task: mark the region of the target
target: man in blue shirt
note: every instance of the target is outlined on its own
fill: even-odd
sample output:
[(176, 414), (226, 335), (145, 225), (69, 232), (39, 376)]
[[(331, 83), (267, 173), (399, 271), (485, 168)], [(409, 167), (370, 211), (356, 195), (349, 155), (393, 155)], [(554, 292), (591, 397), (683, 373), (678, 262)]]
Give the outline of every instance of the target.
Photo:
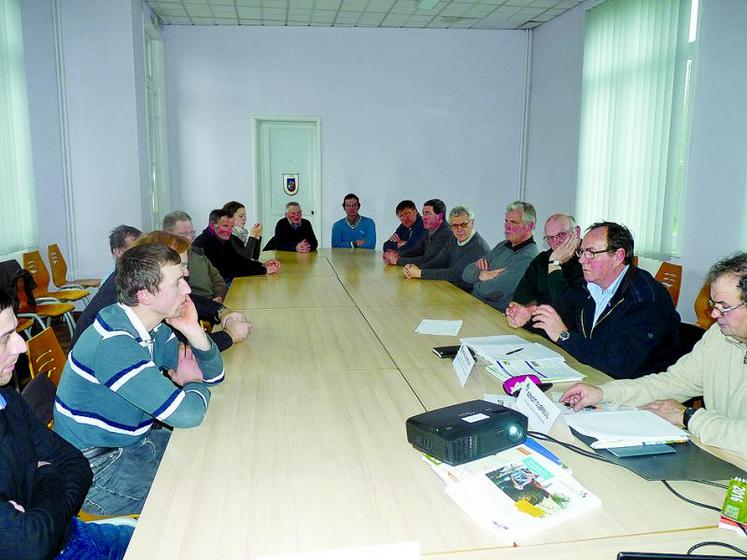
[(398, 253), (408, 251), (418, 243), (425, 235), (425, 231), (422, 218), (419, 214), (415, 205), (411, 200), (403, 200), (396, 207), (395, 212), (401, 223), (389, 239), (383, 243), (383, 252), (392, 251)]
[(352, 248), (375, 249), (376, 241), (376, 237), (375, 224), (373, 220), (359, 214), (360, 204), (359, 198), (354, 193), (349, 193), (344, 198), (343, 205), (346, 215), (346, 217), (334, 223), (332, 230), (332, 239), (331, 244), (332, 248)]

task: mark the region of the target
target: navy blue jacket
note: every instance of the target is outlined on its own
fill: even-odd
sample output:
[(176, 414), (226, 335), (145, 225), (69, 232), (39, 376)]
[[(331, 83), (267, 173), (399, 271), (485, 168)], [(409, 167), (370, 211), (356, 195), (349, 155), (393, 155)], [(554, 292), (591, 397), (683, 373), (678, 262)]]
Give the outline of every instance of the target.
[(402, 246), (398, 247), (396, 242), (388, 240), (383, 243), (383, 251), (393, 250), (398, 252), (400, 254), (413, 248), (425, 235), (425, 230), (423, 224), (422, 217), (418, 214), (417, 220), (412, 227), (408, 228), (401, 224), (397, 228), (395, 231), (401, 241), (407, 241)]
[(585, 285), (573, 285), (554, 306), (570, 332), (570, 338), (566, 341), (557, 340), (557, 344), (580, 361), (604, 372), (614, 378), (637, 378), (646, 374), (664, 371), (682, 355), (679, 337), (680, 317), (667, 290), (646, 271), (631, 265), (617, 290), (594, 326), (595, 303)]

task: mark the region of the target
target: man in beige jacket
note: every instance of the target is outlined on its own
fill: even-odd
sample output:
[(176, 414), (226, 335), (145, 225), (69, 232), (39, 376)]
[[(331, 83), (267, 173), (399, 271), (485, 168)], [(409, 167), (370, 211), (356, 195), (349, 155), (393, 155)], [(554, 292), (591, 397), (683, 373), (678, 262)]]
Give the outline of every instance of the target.
[[(616, 380), (597, 387), (578, 383), (562, 395), (561, 402), (572, 405), (575, 411), (604, 400), (614, 405), (627, 404), (650, 410), (675, 425), (686, 429), (704, 443), (732, 451), (747, 458), (747, 340), (747, 252), (720, 261), (711, 267), (707, 279), (710, 284), (712, 316), (717, 321), (705, 334), (691, 352), (681, 358), (664, 372), (629, 380)], [(704, 408), (687, 408), (682, 402), (702, 394)]]

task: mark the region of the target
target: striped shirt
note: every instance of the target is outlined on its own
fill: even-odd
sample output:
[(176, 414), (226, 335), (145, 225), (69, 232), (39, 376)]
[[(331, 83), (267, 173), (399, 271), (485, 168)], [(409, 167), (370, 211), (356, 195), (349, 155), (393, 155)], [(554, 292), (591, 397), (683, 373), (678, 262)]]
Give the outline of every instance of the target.
[(57, 392), (54, 415), (56, 432), (81, 450), (90, 447), (122, 447), (135, 444), (149, 432), (156, 421), (175, 427), (192, 427), (200, 424), (207, 410), (210, 394), (207, 386), (222, 381), (224, 377), (222, 357), (214, 343), (207, 351), (192, 349), (203, 373), (204, 382), (190, 382), (181, 387), (174, 384), (162, 371), (177, 368), (178, 340), (169, 326), (161, 322), (149, 333), (132, 309), (120, 303), (101, 309), (93, 323), (81, 336), (68, 357)]

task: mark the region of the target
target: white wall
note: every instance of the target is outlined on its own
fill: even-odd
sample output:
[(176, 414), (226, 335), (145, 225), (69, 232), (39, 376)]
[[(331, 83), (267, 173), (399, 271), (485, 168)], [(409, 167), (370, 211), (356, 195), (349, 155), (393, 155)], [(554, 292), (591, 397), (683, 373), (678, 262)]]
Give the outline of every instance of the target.
[(516, 198), (523, 73), (524, 32), (365, 29), (184, 27), (172, 26), (165, 29), (171, 173), (174, 205), (191, 213), (198, 229), (205, 226), (209, 210), (233, 198), (247, 203), (251, 220), (253, 210), (254, 176), (251, 125), (251, 115), (301, 115), (322, 117), (323, 238), (327, 247), (332, 222), (342, 217), (341, 197), (352, 190), (362, 199), (362, 213), (376, 219), (379, 246), (395, 227), (394, 207), (401, 198), (412, 198), (419, 206), (427, 197), (441, 197), (449, 207), (464, 202), (477, 209), (478, 229), (491, 244), (502, 238), (502, 218), (504, 205)]
[(540, 227), (551, 214), (558, 212), (574, 213), (575, 209), (581, 94), (585, 13), (582, 6), (566, 13), (533, 30), (533, 53), (527, 162), (526, 199), (536, 205)]
[(746, 250), (747, 212), (745, 201), (747, 194), (747, 32), (747, 3), (742, 0), (707, 0), (701, 3), (701, 20), (695, 84), (691, 146), (682, 220), (681, 254), (685, 272), (681, 300), (686, 302), (686, 309), (680, 304), (680, 311), (685, 317), (693, 318), (692, 303), (702, 286), (707, 270), (716, 260), (739, 250)]
[(64, 200), (62, 157), (60, 139), (60, 125), (56, 82), (55, 49), (52, 6), (49, 0), (25, 0), (21, 5), (24, 46), (24, 57), (26, 73), (37, 207), (39, 242), (40, 253), (46, 258), (47, 245), (57, 242), (64, 254), (70, 254), (67, 239), (67, 219)]
[[(142, 109), (142, 47), (141, 2), (137, 0), (100, 1), (94, 0), (69, 0), (59, 3), (65, 73), (63, 85), (67, 101), (67, 108), (73, 208), (72, 225), (78, 258), (77, 262), (69, 263), (79, 276), (97, 276), (112, 270), (107, 238), (111, 228), (123, 222), (141, 228), (145, 204), (141, 204), (141, 184), (147, 177), (147, 169), (143, 169), (146, 141)], [(54, 62), (54, 32), (51, 2), (47, 0), (30, 0), (22, 3), (27, 67), (29, 82), (33, 151), (40, 225), (40, 249), (46, 255), (46, 242), (57, 241), (66, 251), (62, 162), (57, 103), (57, 74)]]
[[(700, 3), (701, 19), (693, 105), (692, 135), (686, 184), (682, 202), (681, 237), (681, 262), (685, 271), (678, 309), (684, 320), (694, 321), (693, 303), (709, 266), (720, 257), (745, 248), (744, 236), (747, 232), (747, 104), (744, 99), (747, 87), (747, 3), (742, 0), (707, 0)], [(596, 1), (586, 3), (535, 30), (527, 180), (527, 198), (536, 202), (543, 218), (555, 210), (574, 209), (575, 201), (584, 24), (584, 10)]]

